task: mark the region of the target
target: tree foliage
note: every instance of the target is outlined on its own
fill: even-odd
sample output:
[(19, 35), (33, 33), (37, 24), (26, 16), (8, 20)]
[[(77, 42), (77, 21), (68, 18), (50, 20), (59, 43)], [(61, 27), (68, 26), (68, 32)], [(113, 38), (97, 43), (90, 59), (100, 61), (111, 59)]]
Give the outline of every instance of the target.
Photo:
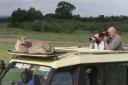
[(36, 9), (31, 7), (27, 12), (26, 17), (28, 21), (32, 21), (38, 19), (38, 20), (43, 18), (43, 17), (42, 13), (38, 10), (34, 10)]
[(11, 17), (11, 21), (13, 26), (17, 27), (20, 22), (27, 21), (25, 20), (26, 18), (26, 11), (19, 8), (17, 10), (13, 11)]
[[(73, 10), (77, 9), (76, 8), (74, 5), (68, 2), (62, 1), (61, 0), (58, 4), (56, 10), (55, 8), (55, 13), (51, 13), (47, 14), (44, 16), (42, 15), (41, 11), (34, 9), (36, 8), (31, 7), (30, 9), (26, 10), (21, 9), (19, 8), (16, 10), (12, 12), (11, 19), (11, 24), (14, 27), (18, 27), (25, 30), (43, 31), (46, 32), (55, 32), (59, 33), (61, 32), (65, 33), (69, 33), (81, 31), (88, 31), (93, 32), (98, 31), (102, 31), (106, 30), (107, 27), (113, 25), (111, 26), (115, 26), (119, 31), (128, 31), (128, 16), (122, 16), (124, 15), (118, 16), (110, 16), (100, 15), (96, 17), (91, 16), (87, 17), (81, 17), (79, 14), (73, 15)], [(1, 21), (3, 22), (2, 19)]]
[(12, 12), (11, 17), (11, 21), (13, 26), (17, 27), (19, 24), (19, 23), (27, 21), (33, 21), (37, 19), (38, 19), (38, 20), (43, 18), (43, 17), (42, 13), (38, 10), (34, 10), (36, 9), (31, 7), (30, 9), (26, 11), (27, 10), (23, 10), (19, 8), (16, 10)]
[(61, 0), (58, 4), (56, 9), (55, 12), (58, 18), (64, 18), (62, 19), (68, 18), (72, 18), (72, 13), (74, 9), (75, 11), (76, 7), (74, 5), (68, 2), (62, 1)]

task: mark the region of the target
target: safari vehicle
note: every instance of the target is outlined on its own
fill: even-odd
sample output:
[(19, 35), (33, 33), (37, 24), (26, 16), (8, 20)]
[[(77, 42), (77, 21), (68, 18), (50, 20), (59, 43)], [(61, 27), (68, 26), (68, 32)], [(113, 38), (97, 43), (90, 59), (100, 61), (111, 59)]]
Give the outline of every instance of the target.
[(0, 64), (0, 85), (16, 85), (16, 82), (21, 79), (21, 72), (25, 70), (29, 70), (31, 75), (31, 79), (34, 81), (34, 85), (128, 85), (128, 52), (126, 51), (120, 51), (100, 50), (96, 50), (84, 48), (72, 47), (59, 47), (55, 49), (59, 50), (54, 54), (56, 55), (37, 55), (25, 54), (10, 52), (9, 53), (13, 55), (12, 59), (11, 59), (10, 63), (5, 65), (3, 61), (1, 59)]

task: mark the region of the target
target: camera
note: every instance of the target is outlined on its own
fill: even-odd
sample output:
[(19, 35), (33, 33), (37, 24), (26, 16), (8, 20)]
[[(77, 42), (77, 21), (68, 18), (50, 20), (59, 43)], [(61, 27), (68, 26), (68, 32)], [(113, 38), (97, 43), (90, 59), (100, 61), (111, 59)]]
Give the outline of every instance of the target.
[(88, 39), (91, 41), (95, 41), (96, 39), (96, 37), (92, 37)]
[(107, 36), (108, 38), (109, 34), (108, 32), (102, 32), (100, 33), (99, 34), (99, 35), (102, 34), (100, 35)]
[(98, 38), (96, 37), (92, 37), (88, 39), (90, 40), (90, 41), (98, 43), (100, 42)]

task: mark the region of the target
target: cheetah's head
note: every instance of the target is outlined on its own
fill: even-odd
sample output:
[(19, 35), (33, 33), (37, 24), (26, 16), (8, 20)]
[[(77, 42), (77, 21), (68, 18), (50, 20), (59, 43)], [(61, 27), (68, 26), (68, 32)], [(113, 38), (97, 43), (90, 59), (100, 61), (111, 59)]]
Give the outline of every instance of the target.
[(32, 43), (31, 45), (31, 41), (30, 43), (25, 37), (21, 37), (18, 39), (17, 40), (16, 44), (20, 46), (29, 47), (31, 47)]

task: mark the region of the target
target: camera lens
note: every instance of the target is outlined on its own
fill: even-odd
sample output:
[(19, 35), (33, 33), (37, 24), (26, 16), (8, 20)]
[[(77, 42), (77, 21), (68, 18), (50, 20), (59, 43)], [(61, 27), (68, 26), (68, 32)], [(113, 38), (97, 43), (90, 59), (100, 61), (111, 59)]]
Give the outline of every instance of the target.
[(95, 41), (96, 39), (96, 37), (92, 37), (88, 39), (91, 41)]
[(89, 38), (90, 41), (92, 41), (92, 38)]

